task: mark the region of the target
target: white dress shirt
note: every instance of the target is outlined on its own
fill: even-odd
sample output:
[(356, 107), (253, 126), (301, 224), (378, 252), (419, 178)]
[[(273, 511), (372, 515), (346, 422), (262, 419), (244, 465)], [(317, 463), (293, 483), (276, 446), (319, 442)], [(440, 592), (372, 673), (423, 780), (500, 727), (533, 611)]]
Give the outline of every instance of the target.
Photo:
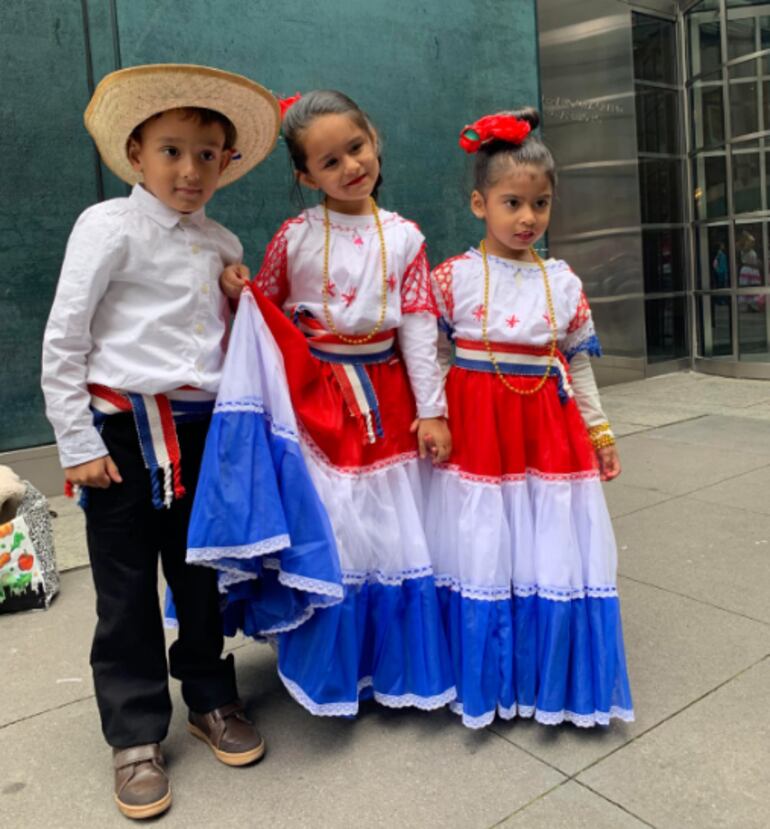
[(55, 297), (44, 336), (42, 382), (47, 416), (55, 431), (62, 466), (68, 468), (108, 454), (104, 444), (92, 421), (87, 383), (102, 384), (122, 391), (146, 394), (164, 393), (189, 384), (215, 395), (220, 381), (229, 315), (227, 301), (219, 288), (219, 278), (225, 265), (242, 261), (242, 246), (235, 235), (205, 215), (204, 209), (185, 215), (168, 207), (138, 184), (129, 196), (96, 204), (81, 214), (70, 236)]

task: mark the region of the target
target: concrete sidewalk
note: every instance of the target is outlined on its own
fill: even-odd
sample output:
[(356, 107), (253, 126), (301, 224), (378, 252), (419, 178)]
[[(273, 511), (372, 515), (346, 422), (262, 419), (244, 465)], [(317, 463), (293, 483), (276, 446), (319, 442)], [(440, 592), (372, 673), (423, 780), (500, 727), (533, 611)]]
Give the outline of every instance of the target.
[[(442, 827), (699, 827), (765, 827), (770, 806), (770, 658), (770, 382), (729, 380), (685, 373), (604, 389), (603, 398), (619, 433), (624, 475), (606, 488), (618, 539), (625, 634), (637, 722), (587, 731), (568, 726), (548, 728), (529, 722), (497, 723), (482, 732), (468, 731), (449, 713), (392, 712), (370, 704), (358, 721), (313, 718), (291, 701), (277, 679), (270, 648), (235, 639), (240, 689), (269, 744), (267, 759), (251, 769), (227, 769), (184, 730), (185, 711), (174, 683), (175, 716), (165, 748), (172, 775), (175, 802), (162, 827)], [(112, 803), (109, 753), (101, 738), (88, 665), (94, 598), (88, 569), (74, 569), (63, 575), (61, 594), (48, 612), (1, 617), (0, 827), (127, 827)], [(65, 511), (57, 521), (60, 544), (83, 556), (78, 517)]]

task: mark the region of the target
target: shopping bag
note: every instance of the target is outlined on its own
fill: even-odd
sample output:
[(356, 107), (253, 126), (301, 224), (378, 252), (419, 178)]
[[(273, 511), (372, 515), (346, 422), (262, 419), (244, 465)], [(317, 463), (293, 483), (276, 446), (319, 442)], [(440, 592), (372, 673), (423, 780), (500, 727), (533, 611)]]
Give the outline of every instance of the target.
[(14, 518), (0, 525), (0, 613), (47, 608), (59, 589), (59, 578), (56, 566), (51, 520), (47, 498), (28, 482), (25, 482), (25, 494)]

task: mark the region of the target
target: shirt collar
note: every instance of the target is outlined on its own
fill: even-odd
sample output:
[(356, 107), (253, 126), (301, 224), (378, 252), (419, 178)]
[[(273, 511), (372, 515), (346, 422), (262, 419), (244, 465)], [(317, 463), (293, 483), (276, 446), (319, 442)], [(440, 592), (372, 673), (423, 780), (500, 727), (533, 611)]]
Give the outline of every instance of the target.
[(193, 213), (181, 213), (166, 205), (137, 182), (133, 187), (129, 201), (141, 212), (149, 217), (165, 228), (170, 229), (176, 226), (182, 219), (197, 226), (201, 226), (205, 220), (205, 208), (201, 208)]

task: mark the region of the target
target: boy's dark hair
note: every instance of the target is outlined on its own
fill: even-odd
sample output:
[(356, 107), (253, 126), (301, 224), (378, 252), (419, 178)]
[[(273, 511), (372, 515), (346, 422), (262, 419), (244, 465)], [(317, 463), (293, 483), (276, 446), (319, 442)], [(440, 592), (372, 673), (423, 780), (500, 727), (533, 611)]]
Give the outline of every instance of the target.
[[(376, 139), (377, 133), (369, 117), (352, 99), (337, 90), (314, 90), (304, 95), (286, 111), (282, 124), (282, 131), (294, 169), (307, 174), (306, 154), (302, 138), (303, 134), (317, 117), (330, 114), (341, 114), (348, 115), (356, 125)], [(383, 179), (380, 173), (372, 194), (375, 198)], [(379, 158), (381, 169), (383, 161)]]
[[(223, 114), (215, 110), (199, 107), (181, 107), (174, 110), (182, 113), (183, 120), (194, 119), (202, 126), (207, 126), (211, 124), (220, 124), (224, 130), (225, 138), (223, 149), (228, 150), (235, 148), (237, 140), (237, 131), (233, 123)], [(146, 119), (131, 132), (127, 143), (134, 139), (140, 145), (142, 141), (142, 132), (145, 125), (152, 121), (157, 119), (170, 110), (166, 110), (155, 114)]]
[(532, 130), (520, 145), (516, 145), (497, 139), (481, 146), (475, 154), (473, 184), (474, 188), (483, 194), (498, 181), (506, 167), (511, 164), (540, 166), (555, 190), (557, 181), (555, 161), (550, 151), (539, 136), (533, 133), (540, 123), (539, 113), (533, 108), (529, 107), (506, 113), (529, 123)]

